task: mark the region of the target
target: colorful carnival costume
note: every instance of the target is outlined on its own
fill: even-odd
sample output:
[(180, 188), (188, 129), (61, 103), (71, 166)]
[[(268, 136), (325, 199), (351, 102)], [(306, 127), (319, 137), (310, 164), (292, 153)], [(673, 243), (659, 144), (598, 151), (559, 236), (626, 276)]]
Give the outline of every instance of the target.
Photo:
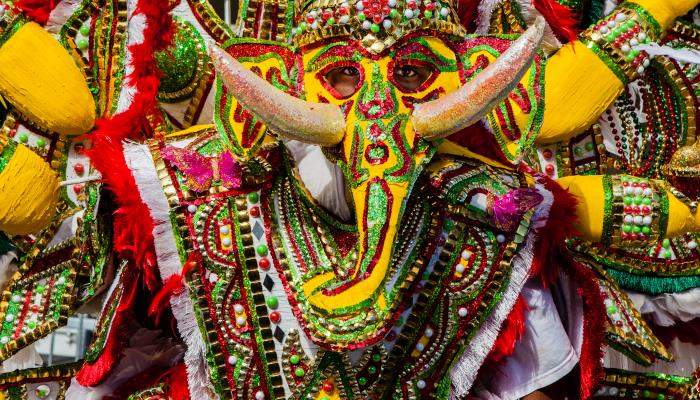
[[(234, 24), (225, 24), (206, 1), (96, 0), (51, 2), (21, 0), (1, 6), (0, 89), (6, 111), (0, 138), (0, 255), (4, 289), (0, 306), (0, 399), (409, 399), (518, 398), (560, 382), (569, 396), (584, 398), (698, 398), (700, 342), (692, 332), (700, 326), (700, 215), (697, 208), (700, 158), (695, 140), (700, 49), (693, 0), (609, 2), (393, 0), (244, 1), (237, 4)], [(93, 339), (80, 362), (47, 366), (36, 364), (32, 343), (65, 324), (71, 314), (95, 310), (99, 318)]]

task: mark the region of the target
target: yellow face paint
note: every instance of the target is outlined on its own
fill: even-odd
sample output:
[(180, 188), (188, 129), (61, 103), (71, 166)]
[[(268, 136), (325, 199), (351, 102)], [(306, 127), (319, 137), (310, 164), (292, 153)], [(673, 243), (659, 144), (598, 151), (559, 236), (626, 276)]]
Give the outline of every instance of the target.
[[(354, 201), (359, 243), (358, 260), (347, 282), (342, 282), (344, 289), (328, 293), (322, 289), (340, 284), (334, 273), (325, 273), (307, 281), (303, 289), (313, 306), (328, 313), (340, 314), (357, 305), (370, 301), (381, 310), (388, 306), (383, 284), (388, 272), (395, 238), (409, 189), (434, 151), (433, 145), (416, 137), (409, 118), (413, 102), (428, 100), (455, 89), (459, 83), (456, 56), (443, 41), (435, 37), (416, 37), (401, 44), (382, 56), (371, 56), (355, 43), (335, 42), (303, 52), (304, 78), (304, 90), (307, 101), (335, 103), (346, 110), (346, 134), (340, 146), (342, 150), (341, 164)], [(347, 97), (341, 96), (326, 80), (326, 74), (334, 68), (354, 67), (359, 73), (359, 82), (354, 93)], [(432, 72), (418, 88), (406, 89), (396, 84), (396, 71), (405, 65), (418, 65)]]

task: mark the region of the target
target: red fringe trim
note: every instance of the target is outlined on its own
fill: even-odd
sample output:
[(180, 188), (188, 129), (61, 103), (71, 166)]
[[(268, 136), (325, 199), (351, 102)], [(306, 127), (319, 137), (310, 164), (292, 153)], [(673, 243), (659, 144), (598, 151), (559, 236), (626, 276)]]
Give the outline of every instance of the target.
[(525, 299), (520, 295), (502, 326), (501, 330), (493, 347), (487, 358), (486, 363), (493, 365), (501, 362), (507, 357), (513, 354), (517, 343), (522, 339), (525, 331), (525, 321), (529, 308)]
[(584, 320), (583, 333), (583, 340), (579, 362), (580, 374), (580, 399), (589, 399), (597, 389), (604, 374), (602, 362), (603, 354), (603, 343), (606, 327), (604, 317), (606, 312), (603, 300), (594, 274), (591, 270), (576, 261), (566, 252), (563, 256), (567, 259), (569, 266), (568, 270), (571, 274), (578, 287), (578, 292), (583, 301)]
[[(149, 290), (155, 290), (158, 282), (152, 232), (154, 224), (148, 208), (141, 198), (134, 178), (126, 163), (121, 142), (126, 139), (141, 139), (141, 133), (149, 129), (147, 117), (158, 110), (156, 96), (160, 80), (160, 72), (156, 66), (154, 53), (167, 47), (171, 42), (174, 30), (172, 18), (169, 13), (171, 5), (168, 1), (140, 0), (133, 14), (144, 14), (146, 23), (143, 42), (128, 46), (134, 71), (127, 76), (126, 83), (134, 87), (136, 94), (129, 108), (120, 114), (98, 120), (94, 131), (85, 137), (92, 141), (92, 147), (86, 153), (94, 166), (101, 174), (107, 188), (114, 194), (118, 207), (114, 216), (114, 250), (122, 258), (130, 261), (129, 268), (136, 268), (137, 274)], [(132, 305), (126, 302), (120, 305), (105, 349), (99, 359), (92, 363), (85, 363), (76, 377), (80, 384), (86, 386), (96, 386), (106, 378), (118, 361), (125, 338), (120, 338), (119, 331), (124, 332), (122, 324)], [(138, 279), (134, 279), (129, 290), (138, 291)]]
[(158, 324), (163, 313), (169, 306), (169, 300), (174, 295), (182, 293), (185, 287), (185, 283), (184, 279), (198, 264), (193, 253), (184, 265), (180, 274), (175, 274), (171, 276), (166, 280), (161, 288), (153, 298), (149, 307), (148, 313), (156, 322)]
[(578, 35), (578, 21), (572, 10), (565, 6), (560, 4), (555, 0), (533, 0), (533, 5), (538, 12), (543, 16), (559, 40), (565, 43), (575, 41)]
[(579, 200), (550, 178), (540, 174), (537, 179), (546, 189), (552, 193), (554, 199), (545, 226), (539, 229), (537, 233), (538, 239), (535, 246), (531, 276), (540, 276), (545, 287), (547, 287), (557, 279), (558, 272), (556, 267), (559, 263), (558, 252), (564, 246), (564, 242), (567, 238), (574, 237), (577, 233), (575, 226), (577, 220), (576, 209)]
[(42, 26), (47, 23), (51, 13), (58, 3), (56, 0), (18, 0), (15, 4), (18, 10), (31, 19)]

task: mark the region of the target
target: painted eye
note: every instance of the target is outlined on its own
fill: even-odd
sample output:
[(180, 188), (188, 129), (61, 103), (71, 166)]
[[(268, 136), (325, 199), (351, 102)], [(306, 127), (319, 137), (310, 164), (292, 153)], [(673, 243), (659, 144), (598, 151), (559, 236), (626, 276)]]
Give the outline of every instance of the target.
[(328, 84), (335, 90), (340, 97), (345, 98), (352, 96), (359, 88), (361, 76), (360, 72), (356, 67), (350, 66), (344, 66), (331, 69), (325, 74), (324, 78)]
[(417, 90), (430, 78), (434, 71), (429, 66), (411, 65), (404, 64), (396, 66), (393, 71), (393, 80), (399, 89), (405, 92), (413, 92)]

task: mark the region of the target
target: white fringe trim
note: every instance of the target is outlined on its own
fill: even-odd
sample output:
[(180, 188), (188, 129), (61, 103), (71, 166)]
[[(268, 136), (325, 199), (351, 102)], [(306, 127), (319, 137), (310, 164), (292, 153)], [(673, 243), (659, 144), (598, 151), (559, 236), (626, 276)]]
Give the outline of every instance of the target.
[[(154, 222), (153, 234), (156, 254), (162, 280), (180, 272), (183, 267), (177, 250), (169, 213), (170, 209), (168, 202), (164, 194), (151, 156), (147, 146), (127, 141), (124, 145), (124, 152), (127, 163), (134, 177), (142, 199), (148, 206)], [(177, 321), (178, 329), (187, 346), (184, 361), (187, 371), (189, 389), (191, 398), (204, 400), (217, 398), (211, 386), (205, 359), (206, 348), (194, 314), (194, 308), (187, 292), (171, 297), (171, 309)]]
[(513, 258), (509, 285), (504, 292), (500, 302), (496, 306), (472, 340), (465, 351), (454, 364), (450, 374), (452, 385), (450, 400), (456, 400), (465, 397), (468, 393), (486, 357), (491, 350), (503, 323), (511, 311), (529, 275), (533, 259), (533, 247), (537, 238), (536, 230), (545, 225), (553, 200), (553, 195), (538, 183), (537, 188), (544, 198), (543, 202), (539, 204), (534, 215), (530, 232), (527, 236), (525, 244)]
[[(128, 49), (130, 45), (135, 44), (142, 43), (144, 38), (143, 35), (146, 25), (145, 15), (141, 14), (133, 14), (139, 0), (128, 0), (127, 12), (128, 14), (128, 26), (125, 57), (124, 64), (125, 66), (124, 75), (127, 76), (133, 72), (134, 68), (132, 62), (133, 58), (131, 53)], [(116, 112), (119, 113), (129, 109), (136, 94), (136, 87), (130, 84), (127, 78), (122, 86), (120, 93)]]

